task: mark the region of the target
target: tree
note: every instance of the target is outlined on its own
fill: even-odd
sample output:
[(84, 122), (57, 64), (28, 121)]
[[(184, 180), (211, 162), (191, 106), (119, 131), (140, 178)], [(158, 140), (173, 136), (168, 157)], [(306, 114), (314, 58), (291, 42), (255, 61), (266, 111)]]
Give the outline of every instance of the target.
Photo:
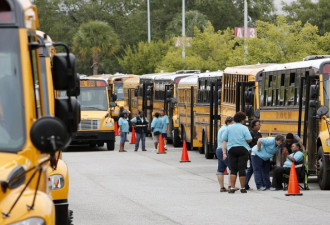
[(152, 41), (151, 43), (145, 42), (141, 42), (136, 46), (130, 47), (129, 45), (124, 52), (124, 56), (118, 59), (121, 66), (122, 66), (126, 73), (131, 73), (140, 75), (141, 74), (153, 73), (158, 65), (162, 60), (168, 50), (169, 46), (169, 42), (164, 42), (160, 40), (156, 42)]
[(90, 21), (92, 22), (85, 23), (80, 26), (78, 32), (74, 35), (73, 42), (73, 52), (77, 54), (79, 58), (86, 60), (87, 59), (93, 59), (92, 66), (93, 70), (93, 74), (97, 74), (99, 66), (99, 58), (100, 54), (103, 54), (109, 56), (116, 52), (119, 47), (119, 40), (117, 35), (114, 31), (112, 27), (105, 23), (100, 21)]
[(311, 1), (313, 0), (298, 0), (289, 4), (284, 4), (283, 10), (288, 13), (288, 17), (291, 22), (299, 20), (302, 21), (303, 24), (308, 23), (318, 26), (319, 29), (321, 34), (325, 34), (325, 33), (330, 31), (330, 10), (329, 12), (330, 5), (330, 1), (328, 0), (319, 0), (316, 2)]
[[(206, 16), (199, 12), (194, 10), (195, 11), (190, 11), (186, 12), (186, 17), (185, 21), (186, 25), (185, 28), (185, 32), (187, 37), (192, 37), (194, 34), (194, 28), (196, 27), (200, 30), (204, 30), (205, 26), (206, 28), (208, 23)], [(182, 13), (177, 13), (176, 15), (167, 27), (165, 34), (166, 39), (170, 39), (177, 36), (181, 36), (182, 32)]]

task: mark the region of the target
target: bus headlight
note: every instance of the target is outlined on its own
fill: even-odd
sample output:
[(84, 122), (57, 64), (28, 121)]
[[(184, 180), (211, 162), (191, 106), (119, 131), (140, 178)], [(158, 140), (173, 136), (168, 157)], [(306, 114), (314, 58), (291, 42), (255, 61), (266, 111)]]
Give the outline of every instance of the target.
[(110, 123), (106, 123), (105, 126), (105, 127), (109, 128), (114, 126), (115, 125), (111, 122)]
[(50, 190), (56, 190), (60, 189), (64, 187), (64, 177), (61, 175), (51, 175), (50, 177), (49, 175), (48, 181), (48, 185)]
[(330, 139), (327, 139), (325, 142), (328, 147), (330, 147)]
[(41, 218), (33, 217), (35, 218), (31, 218), (24, 220), (11, 224), (9, 225), (46, 225), (45, 221)]

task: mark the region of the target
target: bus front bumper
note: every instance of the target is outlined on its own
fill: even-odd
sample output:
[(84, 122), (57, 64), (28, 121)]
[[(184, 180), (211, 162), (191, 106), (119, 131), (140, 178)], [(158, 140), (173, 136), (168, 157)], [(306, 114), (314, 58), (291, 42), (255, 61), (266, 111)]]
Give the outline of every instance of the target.
[(90, 131), (86, 132), (80, 132), (78, 131), (77, 133), (73, 134), (71, 144), (75, 144), (91, 142), (91, 141), (96, 142), (100, 142), (115, 141), (115, 135), (114, 131), (105, 132), (93, 131), (95, 132)]

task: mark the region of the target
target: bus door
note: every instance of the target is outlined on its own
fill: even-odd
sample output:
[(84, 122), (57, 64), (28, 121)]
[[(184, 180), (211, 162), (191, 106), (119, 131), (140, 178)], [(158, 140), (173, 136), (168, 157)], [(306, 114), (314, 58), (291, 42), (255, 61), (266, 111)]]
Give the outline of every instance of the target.
[[(304, 122), (303, 135), (303, 144), (307, 150), (308, 162), (308, 171), (312, 174), (316, 174), (316, 163), (318, 159), (317, 156), (317, 139), (319, 130), (318, 123), (319, 121), (315, 119), (317, 110), (319, 105), (320, 105), (319, 100), (319, 76), (313, 75), (309, 76), (309, 71), (305, 71), (305, 77), (301, 77), (300, 81), (299, 96), (299, 103), (298, 126), (298, 136), (302, 135), (301, 134), (302, 115), (302, 111), (304, 110), (304, 119), (303, 124)], [(303, 102), (306, 108), (302, 109)]]
[(174, 85), (172, 84), (170, 85), (165, 85), (165, 91), (164, 102), (164, 106), (165, 114), (168, 115), (169, 123), (168, 135), (168, 139), (172, 139), (172, 132), (171, 132), (173, 129), (173, 116), (174, 104), (172, 100), (173, 100), (174, 94)]
[(255, 88), (255, 84), (254, 80), (249, 82), (237, 82), (236, 85), (236, 112), (241, 111), (245, 113), (248, 118), (248, 122), (249, 122), (253, 119), (254, 113), (254, 106)]
[(221, 104), (221, 89), (222, 83), (220, 79), (215, 80), (217, 81), (211, 83), (210, 90), (210, 116), (209, 137), (209, 142), (208, 151), (205, 152), (205, 156), (207, 159), (211, 159), (214, 157), (217, 147), (217, 135), (219, 127), (219, 121), (221, 124), (221, 118), (219, 114), (220, 112), (219, 107)]
[(135, 96), (135, 88), (129, 88), (127, 89), (128, 93), (128, 96), (127, 94), (128, 98), (127, 97), (128, 110), (132, 113), (129, 113), (129, 120), (133, 119), (132, 118), (133, 112), (133, 99)]
[(148, 128), (148, 133), (152, 134), (151, 133), (151, 122), (153, 118), (152, 116), (153, 108), (153, 84), (151, 83), (143, 83), (142, 100), (142, 109), (144, 112), (144, 116), (147, 117), (148, 121), (149, 121)]
[(190, 140), (191, 146), (190, 144), (191, 150), (193, 150), (193, 146), (194, 134), (195, 133), (194, 130), (195, 126), (194, 125), (194, 116), (195, 118), (194, 109), (194, 88), (195, 87), (191, 86), (190, 95), (191, 99), (190, 97), (190, 138), (191, 142)]

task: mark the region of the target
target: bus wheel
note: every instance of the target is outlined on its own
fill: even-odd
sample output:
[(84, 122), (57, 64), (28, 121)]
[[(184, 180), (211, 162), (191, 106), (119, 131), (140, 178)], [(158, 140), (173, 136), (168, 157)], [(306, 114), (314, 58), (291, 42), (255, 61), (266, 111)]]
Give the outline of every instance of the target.
[(110, 151), (114, 150), (115, 145), (114, 141), (108, 141), (107, 144), (107, 150), (111, 150)]
[(69, 225), (73, 225), (73, 211), (71, 210), (69, 210), (69, 218), (68, 223)]
[(318, 152), (318, 162), (319, 166), (318, 177), (319, 187), (320, 185), (321, 190), (330, 190), (330, 171), (326, 169), (329, 167), (330, 167), (329, 163), (329, 159), (324, 155), (323, 148), (324, 147), (320, 146)]
[(205, 153), (204, 148), (204, 136), (205, 136), (203, 132), (202, 138), (203, 142), (203, 146), (202, 147), (198, 147), (198, 150), (200, 154), (204, 154)]
[(174, 128), (172, 136), (173, 136), (173, 146), (176, 147), (180, 147), (181, 143), (181, 141), (179, 135), (179, 130), (178, 128)]
[(96, 145), (99, 147), (103, 147), (104, 146), (104, 142), (100, 142)]

